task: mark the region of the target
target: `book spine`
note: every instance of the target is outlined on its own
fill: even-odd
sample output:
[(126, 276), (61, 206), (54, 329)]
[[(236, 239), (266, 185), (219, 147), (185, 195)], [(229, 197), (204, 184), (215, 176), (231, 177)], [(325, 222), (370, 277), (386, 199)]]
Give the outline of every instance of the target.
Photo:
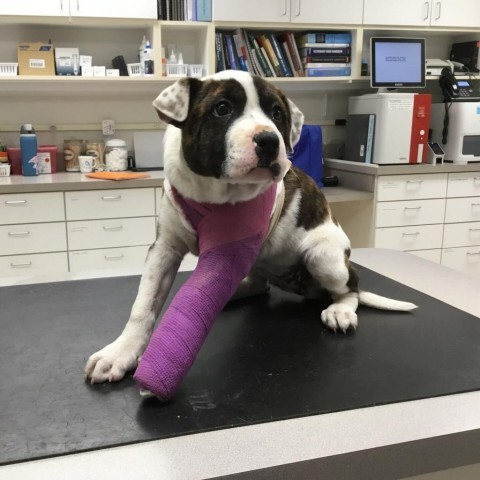
[(351, 32), (331, 32), (329, 33), (309, 33), (302, 36), (300, 38), (301, 41), (311, 43), (351, 43)]
[(326, 43), (322, 44), (322, 43), (299, 42), (298, 47), (302, 49), (305, 48), (335, 49), (342, 48), (350, 48), (352, 44), (348, 43), (337, 43), (339, 44)]
[(260, 44), (262, 48), (262, 53), (265, 53), (267, 63), (271, 65), (274, 71), (275, 75), (281, 77), (282, 73), (279, 61), (268, 38), (264, 35), (259, 35), (261, 36), (257, 37)]
[(348, 56), (331, 57), (317, 56), (313, 56), (311, 57), (303, 57), (302, 62), (305, 63), (320, 63), (318, 64), (327, 63), (350, 63), (352, 57)]
[(266, 77), (272, 77), (273, 73), (267, 61), (266, 56), (262, 51), (261, 47), (256, 38), (253, 32), (248, 32), (247, 35), (250, 41), (252, 48), (261, 67)]
[(217, 72), (225, 70), (225, 66), (223, 50), (223, 46), (222, 35), (220, 32), (216, 32), (215, 35), (216, 58), (216, 70)]
[(373, 151), (374, 127), (375, 129), (375, 115), (371, 114), (369, 117), (367, 137), (366, 146), (365, 159), (365, 163), (372, 163)]
[(295, 70), (297, 71), (299, 76), (304, 76), (303, 68), (300, 56), (293, 32), (287, 32), (285, 35), (292, 60), (293, 61)]
[(329, 68), (335, 68), (350, 67), (350, 63), (335, 63), (331, 62), (333, 63), (304, 63), (304, 68), (314, 69), (319, 68), (324, 68), (322, 69)]
[(351, 47), (333, 48), (326, 48), (320, 47), (318, 48), (309, 47), (300, 49), (301, 56), (351, 56)]
[(211, 0), (196, 0), (197, 6), (197, 20), (200, 21), (211, 21), (212, 19), (212, 7)]
[(225, 38), (227, 47), (227, 53), (230, 63), (230, 68), (234, 70), (241, 70), (241, 67), (239, 65), (234, 46), (233, 41), (232, 35), (228, 34), (225, 34)]
[(224, 55), (225, 69), (226, 70), (232, 69), (233, 68), (231, 65), (228, 53), (228, 47), (225, 33), (222, 33), (222, 42)]
[(281, 76), (288, 77), (292, 77), (293, 73), (290, 68), (280, 45), (275, 35), (273, 34), (268, 34), (268, 38), (273, 48), (274, 54), (278, 58), (281, 74)]
[(291, 57), (287, 41), (284, 41), (281, 45), (285, 54), (285, 56), (292, 72), (295, 77), (299, 77), (299, 74), (295, 68), (292, 57)]
[(246, 46), (243, 39), (243, 35), (241, 30), (236, 30), (233, 35), (234, 44), (236, 49), (236, 51), (239, 61), (242, 70), (247, 71), (250, 73), (254, 73), (249, 69), (249, 61)]
[(345, 67), (337, 68), (339, 67), (331, 68), (305, 68), (305, 77), (319, 77), (342, 76), (347, 76), (351, 75), (351, 66)]

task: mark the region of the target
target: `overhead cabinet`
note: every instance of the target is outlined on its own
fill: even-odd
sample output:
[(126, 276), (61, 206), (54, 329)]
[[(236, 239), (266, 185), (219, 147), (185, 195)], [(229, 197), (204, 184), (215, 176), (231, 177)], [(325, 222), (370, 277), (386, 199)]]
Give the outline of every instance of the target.
[(363, 23), (369, 25), (426, 26), (476, 28), (480, 25), (480, 10), (478, 0), (404, 0), (400, 3), (393, 3), (382, 0), (364, 0), (364, 10)]
[(296, 23), (341, 24), (362, 24), (363, 0), (338, 0), (332, 4), (331, 0), (261, 0), (244, 0), (240, 2), (236, 0), (212, 0), (212, 13), (213, 21), (260, 22), (289, 22)]
[(50, 0), (42, 2), (35, 0), (24, 0), (17, 2), (3, 2), (0, 6), (0, 15), (36, 16), (77, 17), (130, 18), (134, 18), (157, 19), (157, 4), (156, 0), (137, 0), (134, 2), (120, 2), (116, 0)]

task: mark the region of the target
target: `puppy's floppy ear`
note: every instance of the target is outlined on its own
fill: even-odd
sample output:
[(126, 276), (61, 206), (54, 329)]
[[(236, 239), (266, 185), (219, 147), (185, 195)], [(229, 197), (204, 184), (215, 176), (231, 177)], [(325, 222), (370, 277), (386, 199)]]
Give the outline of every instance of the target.
[(302, 128), (304, 121), (304, 115), (294, 103), (288, 98), (289, 110), (290, 108), (291, 121), (290, 144), (292, 150), (300, 138)]
[(193, 98), (199, 90), (202, 84), (201, 80), (195, 78), (185, 77), (177, 81), (172, 85), (163, 90), (153, 102), (152, 104), (161, 120), (181, 128), (188, 116), (191, 106)]

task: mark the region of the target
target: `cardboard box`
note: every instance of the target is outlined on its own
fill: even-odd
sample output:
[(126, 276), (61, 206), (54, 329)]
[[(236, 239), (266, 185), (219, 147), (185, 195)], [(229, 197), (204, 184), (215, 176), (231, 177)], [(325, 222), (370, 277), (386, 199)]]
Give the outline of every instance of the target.
[(17, 51), (19, 75), (37, 75), (42, 76), (51, 75), (55, 76), (55, 68), (53, 48), (52, 44), (46, 44), (39, 42), (28, 43), (27, 42), (18, 44)]
[(79, 75), (80, 71), (80, 57), (78, 48), (55, 48), (55, 59), (56, 69), (57, 75), (62, 76), (75, 76)]

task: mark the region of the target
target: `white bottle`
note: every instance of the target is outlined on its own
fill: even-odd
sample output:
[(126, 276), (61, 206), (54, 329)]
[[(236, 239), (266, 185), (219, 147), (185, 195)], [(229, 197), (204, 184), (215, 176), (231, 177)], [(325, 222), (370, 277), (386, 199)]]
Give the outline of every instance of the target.
[(143, 67), (143, 57), (145, 48), (147, 44), (147, 40), (145, 35), (144, 34), (143, 39), (139, 47), (139, 52), (138, 57), (139, 61), (142, 65)]
[(154, 72), (153, 50), (149, 42), (147, 40), (147, 43), (143, 52), (143, 59), (144, 75), (152, 75), (155, 73)]

